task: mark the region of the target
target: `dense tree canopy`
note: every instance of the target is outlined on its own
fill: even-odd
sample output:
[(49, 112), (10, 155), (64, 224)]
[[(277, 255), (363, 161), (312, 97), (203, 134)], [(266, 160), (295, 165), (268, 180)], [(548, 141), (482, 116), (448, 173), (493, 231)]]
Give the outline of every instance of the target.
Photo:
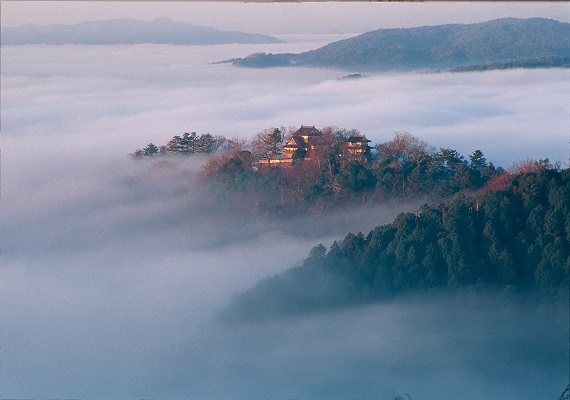
[(376, 228), (365, 237), (350, 235), (324, 255), (320, 255), (321, 259), (331, 266), (348, 263), (351, 276), (377, 292), (396, 292), (412, 287), (448, 286), (453, 287), (481, 283), (542, 288), (553, 287), (568, 287), (568, 269), (570, 257), (570, 169), (561, 170), (545, 167), (537, 171), (511, 175), (507, 189), (497, 191), (487, 190), (473, 197), (459, 196), (453, 201), (436, 206), (423, 206), (418, 212), (402, 214), (390, 225)]
[(137, 157), (152, 155), (157, 155), (176, 154), (183, 155), (206, 154), (211, 154), (219, 150), (224, 150), (236, 148), (241, 143), (241, 139), (229, 140), (222, 136), (215, 136), (208, 133), (199, 135), (195, 132), (190, 133), (186, 132), (182, 136), (176, 135), (164, 146), (158, 147), (151, 143), (154, 147), (151, 152), (147, 151), (148, 146), (144, 149), (135, 151), (133, 155)]
[(499, 190), (488, 189), (473, 196), (460, 195), (452, 201), (435, 206), (424, 205), (416, 213), (402, 213), (390, 224), (377, 227), (366, 235), (349, 233), (343, 240), (333, 242), (328, 251), (321, 243), (312, 249), (307, 259), (299, 266), (261, 282), (253, 289), (236, 298), (233, 312), (284, 313), (295, 313), (339, 306), (388, 297), (411, 290), (436, 288), (445, 289), (472, 287), (517, 288), (527, 290), (553, 289), (567, 291), (569, 286), (570, 238), (570, 169), (562, 170), (543, 164), (541, 168), (531, 172), (508, 174), (507, 185)]
[(273, 176), (267, 179), (282, 182), (274, 188), (279, 191), (279, 202), (270, 204), (258, 203), (269, 211), (320, 208), (355, 202), (364, 203), (383, 201), (406, 201), (416, 199), (432, 200), (445, 198), (465, 190), (475, 191), (482, 187), (488, 180), (502, 172), (486, 161), (482, 151), (476, 150), (467, 160), (454, 149), (434, 149), (409, 133), (396, 133), (393, 140), (375, 146), (376, 151), (363, 159), (355, 160), (346, 153), (345, 142), (354, 132), (329, 127), (322, 130), (321, 145), (315, 150), (310, 159), (305, 159), (302, 153), (293, 158), (293, 164), (288, 164), (284, 167), (273, 161), (281, 156), (278, 149), (283, 137), (277, 129), (264, 131), (256, 136), (253, 154), (254, 159), (263, 158), (270, 168), (256, 168), (255, 162), (252, 166), (243, 166), (243, 176), (232, 175), (240, 181), (239, 189), (228, 176), (220, 176), (220, 170), (207, 169), (205, 180), (225, 183), (227, 191), (243, 190), (244, 175), (253, 180), (248, 190), (259, 180), (259, 175), (268, 174)]
[[(181, 136), (175, 136), (163, 147), (136, 151), (135, 156), (179, 154), (183, 155), (206, 154), (210, 156), (204, 167), (201, 177), (202, 182), (213, 182), (223, 196), (245, 194), (253, 206), (266, 212), (320, 209), (357, 202), (361, 204), (385, 201), (397, 202), (421, 199), (431, 201), (447, 198), (463, 191), (476, 191), (503, 171), (487, 161), (481, 150), (476, 150), (466, 159), (454, 149), (444, 148), (437, 150), (408, 132), (397, 132), (392, 140), (375, 145), (373, 153), (367, 150), (362, 158), (354, 158), (348, 153), (346, 144), (349, 139), (360, 135), (359, 131), (327, 127), (323, 128), (316, 147), (312, 148), (310, 158), (306, 158), (306, 151), (301, 149), (293, 154), (292, 163), (282, 164), (278, 162), (282, 157), (284, 145), (290, 138), (295, 129), (282, 127), (265, 129), (256, 134), (250, 142), (242, 139), (229, 140), (222, 136), (214, 136), (210, 134), (185, 133)], [(240, 152), (247, 151), (247, 157)]]

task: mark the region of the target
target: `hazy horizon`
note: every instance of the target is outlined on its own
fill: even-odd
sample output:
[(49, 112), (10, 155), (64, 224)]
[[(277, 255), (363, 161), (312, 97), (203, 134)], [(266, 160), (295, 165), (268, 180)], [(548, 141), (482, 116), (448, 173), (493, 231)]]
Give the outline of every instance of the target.
[(424, 3), (392, 2), (275, 2), (265, 3), (221, 2), (99, 2), (16, 1), (2, 3), (1, 26), (10, 27), (31, 23), (42, 25), (54, 23), (74, 24), (86, 21), (122, 18), (130, 18), (148, 21), (164, 16), (177, 20), (200, 25), (210, 26), (218, 29), (243, 31), (250, 33), (275, 34), (333, 33), (337, 34), (358, 33), (384, 28), (399, 28), (456, 23), (473, 23), (506, 17), (528, 18), (533, 17), (551, 18), (564, 22), (570, 22), (570, 7), (569, 3), (513, 2), (474, 3), (464, 2), (428, 2)]

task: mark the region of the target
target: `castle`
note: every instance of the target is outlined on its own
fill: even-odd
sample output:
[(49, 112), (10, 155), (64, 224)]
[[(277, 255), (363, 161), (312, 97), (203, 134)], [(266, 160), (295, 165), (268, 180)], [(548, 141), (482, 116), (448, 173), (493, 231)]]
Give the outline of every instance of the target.
[(285, 152), (283, 159), (309, 158), (314, 154), (317, 147), (323, 144), (322, 141), (322, 133), (314, 126), (303, 126), (294, 133), (292, 134), (291, 138), (285, 146), (284, 148)]
[[(327, 145), (324, 139), (322, 132), (316, 129), (314, 125), (310, 126), (302, 125), (296, 132), (292, 134), (290, 140), (285, 144), (283, 158), (277, 159), (263, 159), (259, 160), (259, 166), (273, 164), (285, 165), (290, 164), (295, 160), (300, 159), (309, 160), (317, 155), (318, 151)], [(344, 145), (344, 156), (351, 160), (366, 162), (368, 159), (370, 151), (369, 141), (365, 136), (360, 134), (351, 136), (347, 139)]]

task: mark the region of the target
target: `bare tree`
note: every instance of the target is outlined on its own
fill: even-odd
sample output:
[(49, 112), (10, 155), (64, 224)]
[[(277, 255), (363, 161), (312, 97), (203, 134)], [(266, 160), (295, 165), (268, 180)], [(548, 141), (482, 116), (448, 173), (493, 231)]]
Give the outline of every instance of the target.
[(240, 151), (248, 148), (249, 144), (248, 140), (244, 138), (240, 137), (232, 137), (231, 139), (227, 139), (222, 136), (223, 140), (218, 140), (219, 145), (218, 149), (224, 151), (232, 150), (236, 150)]
[(252, 153), (258, 158), (267, 160), (269, 167), (271, 167), (271, 160), (278, 159), (283, 153), (283, 135), (281, 130), (277, 128), (272, 128), (270, 129), (266, 129), (256, 134), (252, 141)]
[(377, 146), (380, 158), (384, 159), (389, 158), (394, 158), (400, 164), (409, 161), (417, 165), (428, 156), (433, 150), (427, 143), (407, 132), (396, 132), (393, 140), (381, 144)]
[(548, 169), (560, 169), (560, 165), (556, 164), (552, 165), (548, 158), (539, 160), (528, 158), (527, 159), (513, 163), (511, 167), (509, 168), (509, 172), (516, 174), (522, 174), (534, 172), (536, 173)]

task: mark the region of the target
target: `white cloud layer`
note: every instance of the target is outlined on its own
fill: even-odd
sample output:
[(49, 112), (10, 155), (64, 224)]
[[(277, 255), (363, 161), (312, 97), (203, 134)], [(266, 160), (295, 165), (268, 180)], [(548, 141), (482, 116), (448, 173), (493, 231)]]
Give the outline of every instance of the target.
[[(87, 147), (96, 147), (117, 158), (152, 141), (163, 145), (173, 136), (189, 130), (212, 134), (250, 136), (268, 126), (315, 124), (319, 126), (333, 125), (360, 130), (376, 143), (390, 139), (394, 131), (408, 131), (438, 147), (454, 147), (466, 156), (479, 148), (497, 165), (507, 166), (526, 157), (545, 158), (566, 163), (568, 157), (567, 146), (570, 124), (568, 114), (570, 81), (567, 70), (519, 70), (450, 74), (381, 74), (357, 81), (337, 81), (346, 72), (317, 69), (272, 69), (252, 70), (208, 63), (261, 50), (258, 46), (187, 47), (142, 45), (138, 46), (55, 46), (48, 49), (41, 46), (6, 47), (3, 51), (3, 84), (2, 127), (4, 139), (35, 135), (55, 141), (54, 137), (70, 136)], [(300, 44), (284, 44), (271, 47), (274, 52), (288, 51)]]
[[(566, 161), (569, 126), (568, 70), (509, 71), (462, 74), (384, 74), (357, 81), (337, 81), (345, 72), (314, 69), (249, 70), (207, 63), (260, 51), (256, 46), (189, 47), (169, 46), (25, 46), (2, 48), (2, 209), (0, 289), (0, 397), (161, 398), (295, 397), (300, 398), (388, 397), (394, 393), (410, 393), (413, 398), (537, 398), (539, 392), (553, 399), (567, 382), (567, 309), (505, 301), (501, 306), (468, 296), (457, 298), (457, 308), (435, 298), (421, 304), (413, 300), (332, 314), (249, 325), (226, 326), (212, 320), (235, 293), (246, 289), (262, 278), (289, 268), (306, 256), (313, 245), (342, 237), (349, 231), (367, 230), (392, 220), (398, 210), (387, 207), (279, 222), (249, 215), (226, 215), (193, 180), (203, 160), (152, 162), (129, 160), (128, 153), (151, 142), (162, 144), (184, 131), (246, 137), (271, 126), (310, 124), (361, 129), (374, 143), (390, 139), (394, 131), (407, 130), (433, 145), (456, 148), (465, 156), (479, 147), (490, 161), (503, 166), (525, 157)], [(261, 50), (277, 52), (297, 51), (307, 45), (295, 42)]]

